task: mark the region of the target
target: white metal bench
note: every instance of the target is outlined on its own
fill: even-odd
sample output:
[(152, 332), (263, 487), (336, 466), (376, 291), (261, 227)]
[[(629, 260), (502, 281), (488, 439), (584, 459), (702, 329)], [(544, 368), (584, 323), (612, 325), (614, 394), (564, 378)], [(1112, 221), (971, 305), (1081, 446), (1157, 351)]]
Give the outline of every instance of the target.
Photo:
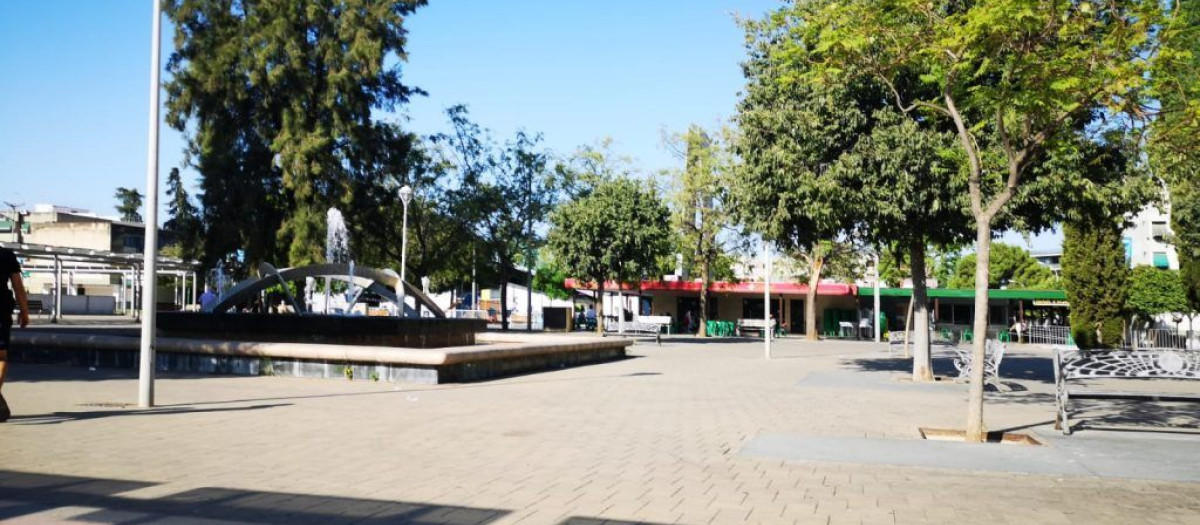
[[(623, 329), (624, 333), (631, 333), (652, 335), (660, 333), (663, 324), (652, 322), (646, 322), (639, 319), (634, 321), (628, 321), (624, 322)], [(613, 333), (617, 333), (621, 331), (621, 326), (617, 321), (606, 322), (604, 328), (606, 332)]]
[(671, 334), (671, 328), (672, 320), (670, 316), (638, 316), (635, 320), (635, 322), (655, 325), (658, 327), (657, 331), (661, 332), (665, 328), (666, 333)]
[[(1001, 390), (1006, 389), (999, 381), (999, 369), (1005, 353), (1006, 345), (995, 340), (990, 339), (986, 341), (984, 367), (984, 383), (992, 385)], [(961, 382), (969, 381), (973, 365), (972, 346), (954, 346), (957, 355), (953, 363), (959, 374), (956, 381)]]
[(1072, 431), (1070, 419), (1070, 403), (1072, 399), (1140, 399), (1158, 401), (1200, 402), (1200, 393), (1182, 393), (1110, 391), (1072, 389), (1073, 381), (1090, 379), (1174, 379), (1195, 380), (1200, 379), (1200, 352), (1174, 349), (1124, 350), (1104, 350), (1098, 351), (1059, 349), (1055, 351), (1054, 366), (1056, 389), (1056, 429), (1061, 429), (1064, 435), (1069, 435)]
[[(737, 330), (739, 334), (744, 334), (746, 331), (759, 333), (760, 338), (767, 326), (767, 322), (763, 319), (759, 318), (751, 318), (749, 319), (740, 319), (737, 323)], [(778, 322), (773, 320), (772, 319), (771, 326), (773, 333), (778, 334)]]
[[(907, 339), (910, 346), (914, 343), (915, 331), (888, 331), (888, 352), (889, 357), (897, 347), (902, 347)], [(956, 342), (946, 337), (942, 332), (937, 332), (930, 330), (930, 345), (954, 346)]]

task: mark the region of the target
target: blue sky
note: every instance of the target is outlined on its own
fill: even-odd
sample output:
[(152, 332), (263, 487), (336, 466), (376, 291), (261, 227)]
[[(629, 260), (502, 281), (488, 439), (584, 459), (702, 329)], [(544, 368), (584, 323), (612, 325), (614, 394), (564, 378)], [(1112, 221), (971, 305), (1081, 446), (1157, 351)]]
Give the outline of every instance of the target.
[[(733, 15), (758, 16), (779, 4), (778, 0), (660, 0), (655, 2), (616, 0), (600, 4), (563, 1), (433, 1), (409, 19), (409, 61), (403, 67), (405, 81), (429, 92), (388, 118), (406, 119), (408, 128), (420, 133), (439, 132), (444, 126), (443, 109), (457, 103), (468, 104), (474, 119), (503, 139), (519, 129), (543, 133), (546, 145), (559, 154), (610, 136), (618, 152), (634, 157), (647, 172), (677, 165), (661, 146), (662, 131), (679, 131), (692, 122), (711, 127), (732, 114), (741, 85), (742, 34)], [(41, 0), (0, 2), (0, 140), (0, 201), (61, 204), (113, 214), (115, 187), (145, 187), (151, 9), (150, 1)], [(161, 174), (182, 163), (183, 138), (164, 126), (160, 157)], [(164, 26), (164, 64), (171, 48), (171, 28)]]

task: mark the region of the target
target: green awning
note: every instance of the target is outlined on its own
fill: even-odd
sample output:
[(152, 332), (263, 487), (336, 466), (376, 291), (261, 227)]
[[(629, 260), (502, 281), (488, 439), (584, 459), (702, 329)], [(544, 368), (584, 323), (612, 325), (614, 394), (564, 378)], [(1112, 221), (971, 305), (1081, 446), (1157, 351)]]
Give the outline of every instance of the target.
[(1169, 260), (1167, 254), (1162, 252), (1158, 252), (1153, 254), (1153, 266), (1157, 268), (1166, 269), (1170, 268)]
[[(1066, 300), (1065, 292), (1061, 290), (1027, 290), (993, 289), (988, 292), (989, 299), (1028, 300)], [(930, 298), (962, 298), (967, 299), (974, 298), (974, 289), (955, 289), (935, 288), (928, 291)], [(880, 288), (880, 297), (911, 297), (913, 289), (907, 288)], [(858, 292), (860, 297), (873, 296), (875, 290), (870, 287), (859, 287)]]

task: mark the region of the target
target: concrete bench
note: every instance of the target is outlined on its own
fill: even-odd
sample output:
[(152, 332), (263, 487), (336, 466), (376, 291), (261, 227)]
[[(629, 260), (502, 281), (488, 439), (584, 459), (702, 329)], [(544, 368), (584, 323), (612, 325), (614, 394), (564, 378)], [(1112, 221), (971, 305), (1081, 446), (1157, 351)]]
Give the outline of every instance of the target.
[(1178, 402), (1200, 402), (1200, 394), (1179, 392), (1080, 390), (1080, 380), (1097, 379), (1148, 380), (1153, 379), (1200, 380), (1200, 352), (1174, 349), (1123, 350), (1106, 350), (1094, 351), (1070, 349), (1056, 349), (1054, 363), (1057, 408), (1055, 428), (1069, 436), (1072, 431), (1070, 419), (1072, 399), (1118, 399)]

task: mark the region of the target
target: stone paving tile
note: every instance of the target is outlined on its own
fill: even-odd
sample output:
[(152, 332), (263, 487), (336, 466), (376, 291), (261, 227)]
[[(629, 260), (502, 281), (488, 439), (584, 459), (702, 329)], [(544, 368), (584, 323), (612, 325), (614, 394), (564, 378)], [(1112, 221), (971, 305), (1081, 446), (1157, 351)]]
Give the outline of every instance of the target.
[[(745, 445), (761, 435), (915, 440), (918, 426), (961, 428), (966, 413), (965, 394), (956, 388), (905, 387), (893, 379), (909, 365), (877, 346), (863, 343), (807, 343), (792, 339), (775, 342), (776, 359), (764, 361), (758, 343), (693, 344), (676, 340), (632, 347), (637, 359), (467, 385), (401, 386), (360, 381), (166, 375), (158, 383), (159, 408), (152, 410), (94, 405), (130, 402), (136, 395), (136, 382), (129, 373), (17, 365), (4, 389), (17, 417), (0, 427), (0, 500), (7, 500), (13, 478), (43, 485), (22, 488), (26, 511), (0, 505), (0, 519), (115, 521), (126, 513), (149, 515), (150, 521), (172, 517), (280, 522), (375, 522), (417, 518), (402, 509), (420, 508), (422, 523), (601, 523), (605, 520), (660, 523), (965, 523), (985, 518), (997, 523), (1193, 523), (1200, 512), (1200, 484), (1176, 482), (760, 459), (738, 455)], [(986, 415), (991, 428), (1043, 426), (1053, 417), (1049, 383), (1019, 378), (1020, 392), (989, 396)], [(1093, 446), (1136, 447), (1145, 437), (1083, 432), (1069, 438)], [(179, 515), (179, 502), (234, 494), (215, 514)], [(1040, 366), (1037, 350), (1013, 352), (1014, 377)], [(1200, 446), (1200, 435), (1170, 437), (1192, 445)], [(805, 384), (804, 377), (814, 373), (824, 381)]]

